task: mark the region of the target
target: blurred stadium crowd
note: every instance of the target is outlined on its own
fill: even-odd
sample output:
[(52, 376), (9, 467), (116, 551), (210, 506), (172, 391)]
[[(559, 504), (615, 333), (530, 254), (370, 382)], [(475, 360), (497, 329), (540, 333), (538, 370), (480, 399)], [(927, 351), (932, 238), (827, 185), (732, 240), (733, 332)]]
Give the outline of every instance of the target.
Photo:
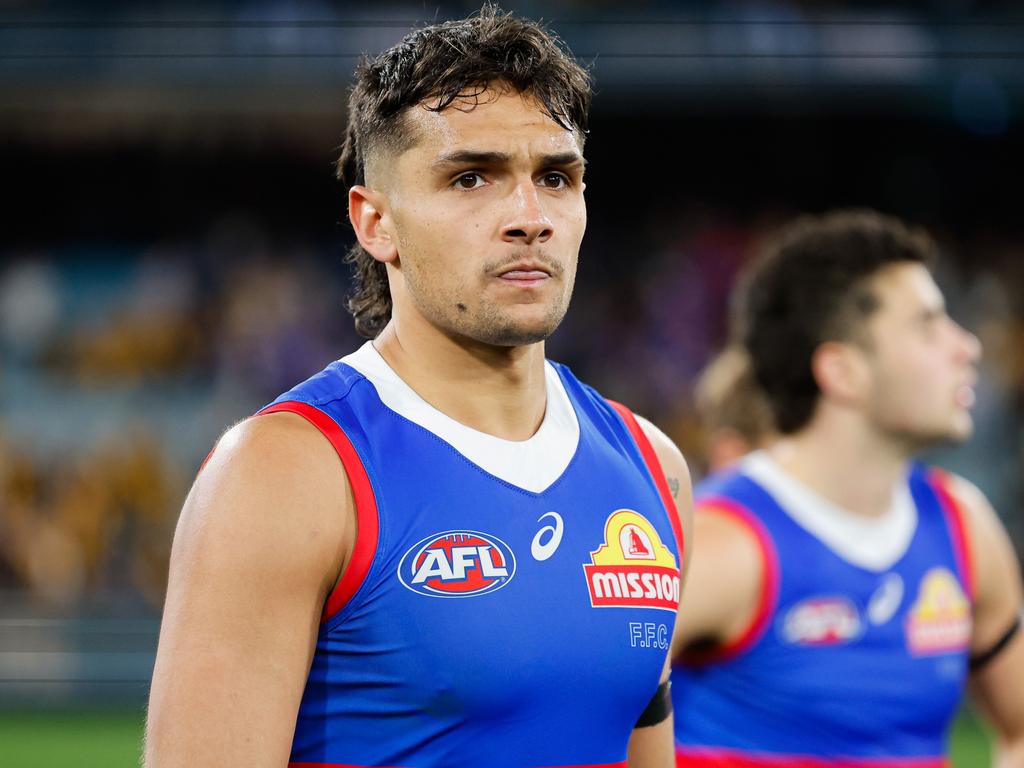
[[(21, 592), (44, 604), (62, 606), (109, 597), (158, 608), (163, 597), (170, 540), (183, 497), (203, 458), (222, 430), (360, 343), (344, 308), (348, 274), (341, 261), (342, 246), (278, 241), (253, 217), (225, 216), (194, 242), (156, 242), (146, 248), (98, 248), (0, 253), (0, 589)], [(602, 224), (596, 223), (584, 244), (578, 287), (568, 319), (549, 344), (549, 356), (570, 364), (581, 377), (654, 419), (676, 438), (700, 474), (704, 450), (702, 430), (694, 414), (692, 392), (696, 375), (726, 339), (728, 296), (737, 272), (767, 232), (789, 215), (785, 211), (745, 218), (703, 207), (689, 207), (645, 221), (647, 257), (628, 270), (610, 268), (617, 254), (605, 251)], [(983, 234), (966, 241), (938, 231), (946, 256), (939, 274), (954, 315), (982, 338), (986, 350), (976, 412), (978, 432), (968, 446), (941, 452), (937, 460), (972, 477), (998, 505), (1020, 543), (1024, 426), (1024, 244)]]
[[(77, 685), (85, 703), (141, 702), (150, 672), (174, 526), (190, 482), (220, 434), (283, 391), (360, 344), (344, 306), (351, 275), (341, 259), (351, 237), (331, 165), (344, 125), (344, 93), (357, 57), (394, 43), (415, 19), (461, 16), (479, 4), (457, 2), (429, 8), (386, 0), (369, 6), (290, 0), (167, 4), (26, 2), (0, 8), (0, 162), (8, 191), (0, 247), (0, 706), (69, 701)], [(980, 336), (985, 347), (973, 440), (929, 457), (979, 483), (1004, 517), (1019, 549), (1024, 543), (1024, 232), (1019, 210), (1019, 169), (1024, 159), (1024, 45), (1012, 3), (676, 2), (503, 4), (528, 16), (544, 16), (594, 71), (597, 89), (586, 148), (589, 220), (572, 307), (547, 352), (604, 392), (654, 420), (680, 444), (698, 477), (705, 469), (707, 437), (694, 409), (697, 375), (727, 339), (729, 294), (738, 273), (766, 235), (795, 214), (869, 205), (927, 226), (943, 247), (940, 278), (954, 317)]]

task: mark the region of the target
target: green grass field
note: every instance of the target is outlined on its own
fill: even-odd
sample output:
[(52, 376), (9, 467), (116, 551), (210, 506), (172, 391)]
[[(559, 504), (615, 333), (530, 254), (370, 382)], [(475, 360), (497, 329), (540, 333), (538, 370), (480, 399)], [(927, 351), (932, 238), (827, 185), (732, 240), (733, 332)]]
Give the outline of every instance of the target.
[(7, 768), (136, 768), (139, 764), (144, 716), (141, 711), (34, 712), (0, 712), (0, 765)]
[[(134, 768), (138, 766), (143, 720), (142, 711), (112, 712), (24, 713), (0, 712), (0, 764), (6, 768)], [(958, 721), (954, 736), (953, 759), (955, 768), (983, 768), (989, 765), (988, 739), (974, 718), (966, 714)]]

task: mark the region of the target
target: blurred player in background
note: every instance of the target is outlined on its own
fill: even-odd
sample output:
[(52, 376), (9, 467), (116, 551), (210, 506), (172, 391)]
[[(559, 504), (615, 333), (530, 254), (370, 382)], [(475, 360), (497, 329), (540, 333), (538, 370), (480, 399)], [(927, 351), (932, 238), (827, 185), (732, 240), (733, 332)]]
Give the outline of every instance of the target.
[(487, 8), (470, 19), (421, 28), (357, 70), (339, 172), (349, 187), (349, 216), (359, 242), (351, 253), (361, 284), (350, 306), (367, 343), (226, 434), (192, 488), (177, 529), (149, 711), (147, 761), (150, 766), (409, 766), (456, 768), (547, 766), (672, 766), (673, 748), (667, 661), (684, 568), (681, 522), (688, 527), (689, 481), (681, 454), (662, 433), (578, 382), (566, 368), (546, 362), (544, 342), (567, 310), (586, 221), (583, 147), (590, 96), (589, 77), (540, 26)]
[(999, 766), (1024, 766), (1024, 639), (1019, 631), (1022, 586), (1016, 557), (1001, 523), (983, 495), (967, 481), (914, 462), (917, 451), (945, 440), (964, 441), (970, 436), (979, 341), (950, 318), (929, 269), (936, 247), (925, 234), (874, 212), (854, 211), (799, 219), (769, 244), (742, 284), (737, 329), (779, 431), (772, 443), (697, 486), (697, 554), (692, 563), (675, 642), (676, 665), (673, 676), (679, 766), (945, 766), (951, 724), (969, 679), (998, 736)]
[(709, 471), (718, 471), (732, 464), (755, 449), (767, 447), (774, 435), (771, 411), (757, 382), (747, 353), (741, 345), (733, 344), (720, 351), (701, 372), (695, 385), (695, 405), (703, 433), (704, 451)]

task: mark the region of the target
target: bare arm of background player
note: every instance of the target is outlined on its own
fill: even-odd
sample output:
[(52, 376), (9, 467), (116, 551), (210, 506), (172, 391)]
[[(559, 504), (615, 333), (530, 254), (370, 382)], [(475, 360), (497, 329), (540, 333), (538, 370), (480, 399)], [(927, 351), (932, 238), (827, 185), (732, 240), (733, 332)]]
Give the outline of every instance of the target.
[[(1006, 632), (1022, 608), (1022, 590), (1020, 568), (1008, 536), (992, 507), (981, 492), (965, 480), (957, 478), (952, 488), (965, 514), (975, 570), (976, 592), (971, 653), (976, 655), (990, 649)], [(988, 663), (971, 675), (971, 691), (996, 733), (996, 765), (1000, 768), (1024, 768), (1024, 631), (1019, 631), (1006, 647)]]
[(288, 763), (298, 707), (310, 665), (324, 601), (339, 575), (354, 532), (354, 506), (337, 454), (317, 430), (296, 414), (280, 413), (253, 418), (228, 431), (195, 482), (181, 513), (172, 549), (170, 576), (149, 705), (145, 757), (147, 768), (166, 768), (237, 765), (281, 767)]
[(764, 580), (765, 561), (756, 536), (747, 525), (711, 506), (698, 508), (694, 515), (694, 537), (699, 543), (694, 551), (681, 601), (682, 606), (674, 634), (672, 654), (676, 658), (691, 647), (710, 651), (727, 645), (739, 638), (751, 624), (757, 611)]
[[(662, 432), (647, 420), (637, 417), (639, 422), (657, 454), (670, 489), (673, 494), (683, 531), (684, 549), (681, 573), (684, 583), (692, 546), (692, 497), (690, 475), (684, 458), (673, 442)], [(674, 766), (674, 741), (673, 720), (671, 716), (660, 724), (634, 730), (628, 746), (629, 768), (663, 768)], [(661, 681), (667, 680), (670, 672), (670, 653), (667, 653)]]

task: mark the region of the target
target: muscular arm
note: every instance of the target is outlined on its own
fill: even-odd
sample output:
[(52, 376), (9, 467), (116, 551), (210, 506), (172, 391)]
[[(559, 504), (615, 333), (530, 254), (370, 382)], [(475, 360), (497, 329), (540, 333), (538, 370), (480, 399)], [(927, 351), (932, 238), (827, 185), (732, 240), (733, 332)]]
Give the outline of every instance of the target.
[[(669, 487), (675, 499), (676, 509), (683, 529), (684, 549), (681, 570), (684, 584), (692, 550), (693, 524), (691, 480), (685, 460), (676, 446), (667, 436), (648, 421), (638, 417), (639, 422), (657, 455)], [(666, 768), (674, 765), (674, 742), (673, 721), (671, 716), (659, 724), (634, 730), (629, 743), (628, 754), (630, 768)], [(661, 680), (667, 680), (670, 673), (670, 654), (667, 654)]]
[(715, 650), (737, 640), (753, 622), (759, 603), (764, 581), (764, 558), (755, 534), (745, 523), (717, 508), (710, 506), (698, 509), (694, 517), (694, 536), (700, 543), (692, 559), (682, 598), (682, 607), (673, 638), (673, 656), (677, 657), (688, 649)]
[(228, 432), (201, 473), (185, 502), (173, 542), (169, 582), (148, 711), (145, 763), (149, 768), (165, 768), (236, 765), (277, 767), (287, 764), (300, 699), (311, 660), (324, 602), (342, 568), (354, 531), (353, 504), (340, 462), (327, 440), (299, 416), (282, 412), (251, 419)]
[[(981, 492), (966, 481), (956, 478), (952, 490), (963, 511), (973, 560), (976, 589), (971, 653), (973, 657), (993, 647), (1005, 633), (1022, 607), (1022, 592), (1020, 568), (1006, 532), (993, 509)], [(1024, 632), (1019, 632), (1000, 653), (971, 675), (971, 690), (996, 733), (996, 765), (1000, 768), (1024, 768), (1024, 636)]]

